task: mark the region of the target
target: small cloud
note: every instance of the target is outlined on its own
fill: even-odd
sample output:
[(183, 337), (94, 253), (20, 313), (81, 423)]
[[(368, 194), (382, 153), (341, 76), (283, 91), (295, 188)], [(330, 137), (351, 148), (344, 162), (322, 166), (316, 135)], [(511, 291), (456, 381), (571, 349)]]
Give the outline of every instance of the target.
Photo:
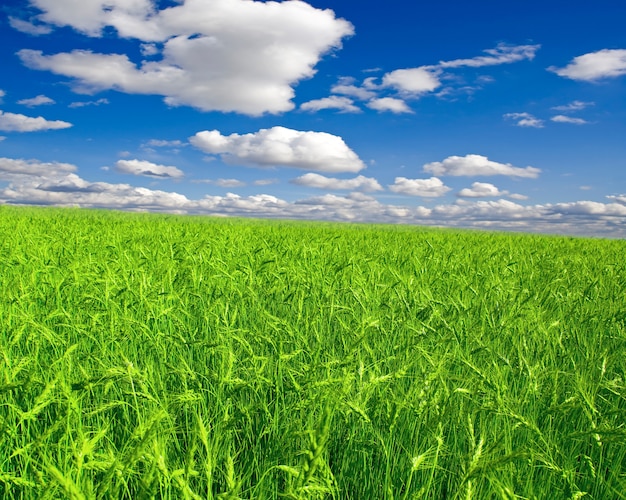
[(367, 100), (373, 98), (376, 94), (372, 91), (371, 86), (372, 78), (367, 78), (362, 88), (355, 85), (355, 79), (350, 77), (341, 77), (338, 83), (331, 87), (331, 93), (338, 94), (347, 95), (362, 100)]
[(304, 103), (299, 107), (305, 111), (309, 111), (313, 112), (325, 109), (336, 109), (343, 113), (357, 113), (361, 112), (361, 109), (354, 105), (352, 100), (346, 97), (334, 96), (313, 100)]
[(78, 102), (74, 102), (70, 103), (68, 107), (73, 108), (79, 108), (89, 106), (97, 106), (102, 105), (109, 104), (109, 100), (105, 98), (100, 98), (100, 99), (93, 101)]
[(396, 98), (388, 97), (384, 97), (382, 98), (374, 99), (367, 103), (367, 107), (378, 111), (383, 112), (387, 111), (396, 114), (409, 113), (413, 113), (404, 100)]
[(10, 16), (9, 17), (9, 22), (10, 26), (18, 31), (35, 36), (45, 35), (52, 32), (52, 27), (45, 25), (37, 25), (31, 22)]
[(436, 177), (432, 177), (428, 179), (410, 179), (403, 177), (396, 177), (394, 184), (388, 186), (391, 191), (401, 194), (406, 194), (406, 195), (430, 198), (439, 197), (444, 195), (452, 189), (445, 185), (441, 180)]
[(29, 117), (24, 115), (4, 112), (0, 110), (0, 130), (4, 131), (19, 132), (30, 132), (50, 130), (55, 130), (68, 128), (74, 126), (70, 123), (58, 120), (50, 121), (42, 117)]
[(252, 183), (257, 186), (264, 186), (269, 185), (276, 184), (280, 181), (277, 179), (261, 179), (253, 181), (255, 182)]
[(116, 170), (120, 173), (159, 178), (180, 178), (184, 176), (184, 172), (176, 167), (155, 164), (151, 162), (134, 159), (135, 160), (118, 160), (116, 163)]
[(288, 167), (334, 173), (345, 172), (358, 172), (366, 167), (355, 153), (346, 144), (341, 137), (322, 132), (299, 131), (277, 126), (270, 129), (262, 129), (255, 133), (223, 135), (217, 130), (199, 132), (188, 139), (192, 145), (208, 154), (217, 155), (226, 163), (260, 168), (275, 167)]
[(144, 57), (148, 57), (156, 55), (159, 53), (159, 49), (155, 43), (143, 43), (140, 47), (141, 53)]
[(606, 198), (614, 202), (624, 204), (626, 205), (626, 194), (621, 194), (617, 195), (610, 195), (606, 196)]
[(586, 185), (582, 185), (584, 186), (580, 186), (579, 189), (584, 191), (588, 191), (593, 189), (592, 186)]
[(500, 175), (512, 177), (529, 178), (537, 178), (542, 170), (530, 166), (523, 168), (515, 167), (510, 164), (504, 164), (489, 160), (486, 156), (470, 154), (463, 157), (457, 156), (451, 156), (445, 159), (441, 162), (433, 162), (424, 165), (423, 171), (439, 176), (489, 176)]
[(545, 126), (543, 120), (537, 118), (531, 114), (524, 112), (522, 113), (508, 113), (502, 116), (506, 119), (510, 119), (516, 121), (516, 125), (521, 127), (542, 128)]
[(500, 191), (495, 185), (488, 183), (474, 182), (470, 188), (465, 188), (460, 191), (457, 195), (459, 197), (470, 198), (493, 197), (501, 197), (507, 195), (509, 191)]
[(626, 49), (605, 49), (595, 52), (589, 53), (576, 57), (564, 68), (558, 68), (554, 66), (549, 67), (548, 70), (555, 73), (559, 76), (575, 80), (593, 82), (607, 78), (614, 78), (626, 74)]
[(551, 121), (561, 123), (566, 123), (578, 125), (588, 124), (589, 122), (581, 118), (571, 117), (563, 115), (556, 115), (551, 118)]
[(179, 140), (166, 140), (150, 139), (146, 144), (147, 146), (154, 147), (180, 147), (188, 145), (188, 143), (185, 143)]
[(39, 95), (32, 98), (19, 100), (17, 103), (28, 107), (33, 107), (42, 105), (46, 105), (55, 104), (54, 100), (44, 95)]
[(563, 112), (572, 112), (579, 111), (596, 104), (593, 102), (585, 102), (576, 100), (566, 105), (557, 106), (550, 108), (553, 110)]
[(335, 190), (348, 190), (370, 192), (384, 190), (376, 179), (367, 177), (360, 175), (351, 179), (340, 179), (327, 177), (313, 173), (307, 173), (290, 181), (291, 183), (320, 189)]
[(0, 142), (5, 140), (6, 138), (6, 136), (0, 136)]
[(0, 103), (4, 102), (3, 101), (3, 97), (7, 94), (6, 93), (4, 90), (0, 89)]
[(440, 86), (441, 83), (438, 77), (439, 71), (424, 67), (396, 70), (384, 75), (383, 80), (383, 86), (388, 87), (392, 87), (402, 92), (409, 94), (418, 95), (431, 92)]

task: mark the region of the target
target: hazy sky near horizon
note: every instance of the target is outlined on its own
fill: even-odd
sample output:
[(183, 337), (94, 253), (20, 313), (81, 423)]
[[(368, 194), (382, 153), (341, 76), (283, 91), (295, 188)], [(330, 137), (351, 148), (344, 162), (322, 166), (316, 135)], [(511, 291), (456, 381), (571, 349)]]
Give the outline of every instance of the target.
[(400, 223), (620, 237), (626, 236), (626, 2), (611, 0), (559, 2), (555, 0), (448, 2), (297, 1), (267, 2), (244, 0), (4, 0), (0, 12), (0, 203), (74, 206), (198, 214)]

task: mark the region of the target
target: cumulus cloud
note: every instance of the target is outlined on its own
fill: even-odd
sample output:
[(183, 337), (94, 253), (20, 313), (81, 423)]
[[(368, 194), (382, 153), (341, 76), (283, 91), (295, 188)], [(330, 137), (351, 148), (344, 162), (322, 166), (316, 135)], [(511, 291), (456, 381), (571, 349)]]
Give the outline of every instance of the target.
[(56, 120), (50, 121), (40, 116), (38, 117), (29, 117), (24, 115), (4, 112), (0, 110), (0, 130), (4, 131), (19, 132), (31, 132), (48, 130), (63, 129), (72, 127), (72, 124), (67, 122)]
[(184, 172), (176, 167), (172, 166), (166, 166), (153, 163), (148, 161), (134, 159), (132, 160), (118, 160), (116, 163), (116, 170), (121, 173), (159, 178), (180, 178), (184, 176)]
[(424, 165), (423, 171), (438, 176), (487, 176), (502, 175), (511, 177), (530, 178), (537, 178), (542, 170), (529, 166), (523, 168), (515, 167), (510, 164), (504, 164), (489, 160), (486, 156), (470, 154), (463, 157), (457, 156), (451, 156), (445, 159), (441, 162), (433, 162)]
[(565, 112), (572, 112), (579, 111), (596, 104), (593, 102), (587, 102), (576, 100), (566, 105), (555, 106), (551, 108), (556, 111)]
[(266, 113), (280, 113), (293, 109), (294, 84), (315, 74), (314, 67), (325, 53), (340, 47), (343, 38), (354, 33), (350, 22), (336, 18), (333, 11), (317, 9), (304, 2), (265, 2), (241, 0), (191, 0), (157, 11), (150, 0), (93, 0), (78, 2), (71, 0), (34, 0), (35, 5), (43, 11), (39, 19), (51, 24), (69, 26), (90, 36), (100, 36), (104, 28), (113, 26), (121, 37), (137, 39), (145, 43), (162, 43), (161, 58), (146, 60), (137, 65), (124, 54), (100, 54), (84, 50), (48, 55), (40, 51), (25, 49), (17, 53), (29, 68), (49, 71), (76, 79), (75, 89), (80, 92), (94, 92), (110, 89), (132, 94), (154, 94), (164, 96), (167, 104), (173, 106), (188, 105), (204, 111), (237, 112), (254, 116)]
[(319, 174), (311, 173), (307, 173), (290, 181), (291, 183), (315, 188), (333, 190), (346, 190), (370, 192), (384, 190), (376, 179), (367, 177), (360, 175), (351, 179), (341, 179), (325, 177)]
[(373, 99), (366, 104), (370, 108), (378, 111), (383, 112), (387, 111), (396, 114), (409, 113), (413, 113), (404, 100), (396, 98), (388, 97), (384, 97), (382, 98)]
[(128, 185), (88, 181), (75, 173), (76, 167), (70, 164), (6, 158), (0, 158), (0, 180), (10, 182), (9, 186), (0, 189), (0, 203), (91, 207), (189, 214), (223, 215), (363, 222), (378, 222), (461, 227), (617, 237), (626, 238), (626, 195), (609, 196), (610, 203), (583, 201), (542, 205), (524, 205), (506, 200), (474, 201), (459, 199), (456, 203), (438, 205), (432, 208), (383, 204), (372, 196), (357, 192), (344, 196), (329, 194), (288, 202), (267, 193), (244, 197), (233, 193), (222, 196), (208, 196), (198, 199), (189, 199), (183, 194)]
[(565, 68), (558, 68), (553, 65), (547, 69), (562, 77), (582, 81), (588, 81), (593, 82), (601, 79), (618, 77), (626, 74), (626, 49), (604, 49), (599, 51), (585, 54), (574, 58)]
[(490, 197), (501, 197), (509, 193), (506, 191), (500, 191), (495, 185), (488, 183), (474, 182), (470, 188), (465, 188), (460, 191), (456, 196), (463, 197), (471, 198)]
[(389, 185), (389, 189), (394, 192), (407, 195), (430, 198), (443, 196), (452, 189), (446, 185), (437, 177), (432, 177), (428, 179), (410, 179), (403, 177), (396, 177), (393, 185)]
[(510, 119), (515, 121), (517, 126), (524, 127), (539, 128), (543, 128), (544, 124), (543, 120), (537, 118), (529, 113), (524, 112), (522, 113), (508, 113), (502, 116), (506, 119)]
[(332, 173), (347, 172), (357, 172), (366, 167), (359, 158), (345, 143), (341, 137), (322, 132), (299, 131), (281, 127), (274, 127), (270, 129), (262, 129), (255, 133), (223, 135), (217, 130), (199, 132), (188, 140), (191, 144), (208, 154), (220, 156), (225, 163), (256, 167), (288, 167)]
[(9, 22), (10, 26), (18, 31), (35, 36), (39, 36), (48, 34), (53, 31), (51, 27), (46, 25), (36, 24), (32, 22), (24, 20), (11, 16), (9, 16)]
[(102, 105), (109, 104), (109, 100), (105, 98), (101, 98), (96, 100), (90, 101), (83, 101), (73, 102), (68, 105), (68, 107), (73, 108), (79, 108), (89, 106), (98, 106)]
[(318, 111), (324, 109), (336, 109), (344, 113), (356, 113), (361, 112), (361, 109), (355, 105), (352, 99), (346, 97), (336, 96), (328, 96), (330, 97), (312, 100), (304, 103), (299, 107), (305, 111)]
[(552, 117), (551, 116), (551, 121), (561, 123), (566, 123), (578, 125), (588, 124), (589, 122), (581, 118), (573, 117), (562, 115), (557, 115)]
[(404, 93), (417, 94), (417, 95), (431, 92), (440, 86), (441, 83), (438, 77), (439, 72), (435, 70), (423, 67), (417, 67), (419, 68), (401, 69), (393, 71), (384, 75), (382, 82), (383, 87), (392, 87)]
[(43, 105), (55, 104), (54, 100), (44, 95), (39, 95), (33, 98), (23, 99), (16, 102), (19, 104), (24, 105), (28, 107), (33, 107)]

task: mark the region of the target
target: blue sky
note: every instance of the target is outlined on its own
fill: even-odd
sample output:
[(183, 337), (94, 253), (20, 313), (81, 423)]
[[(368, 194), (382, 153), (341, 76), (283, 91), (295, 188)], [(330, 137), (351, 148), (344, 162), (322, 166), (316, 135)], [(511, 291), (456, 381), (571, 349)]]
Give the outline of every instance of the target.
[(317, 1), (262, 2), (246, 0), (8, 0), (0, 9), (0, 203), (75, 206), (182, 213), (414, 224), (619, 237), (626, 237), (626, 2), (611, 0), (560, 2), (552, 1), (411, 2)]

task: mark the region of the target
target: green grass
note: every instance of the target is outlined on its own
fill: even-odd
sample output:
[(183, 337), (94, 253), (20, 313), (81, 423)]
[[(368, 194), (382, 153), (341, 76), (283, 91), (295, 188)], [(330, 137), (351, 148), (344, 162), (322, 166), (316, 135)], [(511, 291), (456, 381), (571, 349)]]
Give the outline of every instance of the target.
[(71, 498), (260, 499), (569, 498), (626, 499), (626, 241), (600, 240), (367, 225), (216, 219), (73, 210), (0, 207), (0, 498), (29, 499)]

